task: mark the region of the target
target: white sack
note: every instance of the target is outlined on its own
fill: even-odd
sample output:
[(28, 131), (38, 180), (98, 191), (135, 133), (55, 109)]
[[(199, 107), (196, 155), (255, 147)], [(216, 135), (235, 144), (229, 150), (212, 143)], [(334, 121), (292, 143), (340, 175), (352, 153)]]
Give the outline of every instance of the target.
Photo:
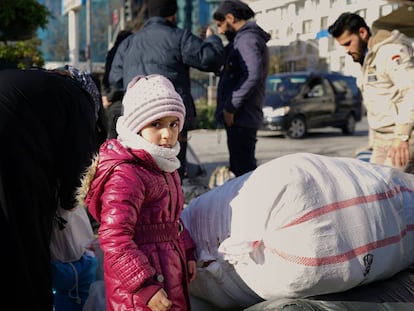
[[(225, 186), (220, 186), (213, 189), (192, 200), (188, 206), (183, 210), (182, 219), (185, 226), (189, 231), (197, 247), (198, 267), (197, 277), (190, 285), (190, 293), (195, 296), (203, 299), (214, 304), (219, 307), (225, 309), (239, 307), (246, 307), (262, 301), (241, 279), (231, 264), (223, 260), (222, 256), (218, 252), (218, 248), (221, 242), (230, 235), (230, 231), (231, 211), (229, 207), (230, 201), (237, 195), (239, 190), (250, 174), (249, 173), (242, 176), (226, 181)], [(211, 260), (215, 261), (205, 267), (201, 267)]]
[(58, 206), (53, 222), (53, 225), (50, 244), (51, 259), (63, 262), (72, 262), (80, 260), (85, 251), (90, 248), (91, 244), (95, 237), (94, 236), (93, 229), (86, 210), (83, 206), (77, 205), (76, 207), (70, 210), (66, 210)]
[(217, 187), (192, 200), (188, 206), (183, 210), (182, 217), (183, 223), (190, 232), (191, 236), (196, 243), (198, 256), (200, 261), (206, 261), (212, 258), (217, 258), (219, 245), (222, 241), (230, 236), (230, 231), (231, 211), (229, 207), (230, 201), (237, 195), (239, 190), (247, 179), (250, 173), (237, 178), (229, 180), (222, 186)]
[[(184, 211), (187, 216), (186, 224), (196, 241), (201, 260), (209, 256), (220, 259), (218, 263), (224, 259), (231, 263), (243, 282), (255, 293), (264, 299), (285, 298), (300, 298), (315, 295), (343, 291), (356, 286), (387, 278), (414, 262), (414, 242), (413, 238), (414, 220), (414, 176), (389, 167), (370, 164), (356, 159), (330, 157), (304, 153), (281, 157), (260, 166), (252, 173), (238, 177), (194, 200)], [(205, 226), (210, 234), (205, 234)], [(228, 238), (223, 237), (227, 230)], [(220, 232), (215, 237), (213, 232)], [(231, 220), (226, 222), (230, 214)]]

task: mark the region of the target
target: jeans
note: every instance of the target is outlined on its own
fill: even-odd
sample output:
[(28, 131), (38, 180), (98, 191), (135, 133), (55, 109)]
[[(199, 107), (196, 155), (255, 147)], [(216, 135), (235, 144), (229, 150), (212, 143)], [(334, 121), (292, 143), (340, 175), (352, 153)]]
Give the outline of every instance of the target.
[(234, 125), (226, 128), (227, 138), (227, 145), (229, 153), (229, 158), (230, 170), (234, 173), (236, 177), (244, 174), (257, 168), (257, 161), (255, 157), (255, 150), (257, 139), (257, 129), (252, 128), (240, 127)]

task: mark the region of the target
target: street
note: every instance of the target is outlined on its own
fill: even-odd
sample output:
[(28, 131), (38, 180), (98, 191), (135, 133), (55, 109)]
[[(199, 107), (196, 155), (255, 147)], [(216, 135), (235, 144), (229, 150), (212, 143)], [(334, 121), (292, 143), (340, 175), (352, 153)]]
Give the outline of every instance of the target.
[[(343, 135), (340, 129), (332, 128), (328, 128), (311, 130), (305, 138), (301, 139), (287, 139), (273, 132), (263, 131), (259, 131), (258, 136), (258, 142), (256, 146), (256, 155), (259, 165), (275, 158), (292, 153), (303, 152), (307, 152), (332, 156), (350, 157), (354, 157), (356, 150), (366, 147), (368, 143), (368, 125), (365, 117), (363, 120), (357, 123), (355, 135), (347, 136)], [(197, 130), (189, 132), (189, 144), (206, 170), (208, 177), (217, 165), (228, 165), (228, 153), (226, 143), (226, 132), (221, 128), (220, 130)]]

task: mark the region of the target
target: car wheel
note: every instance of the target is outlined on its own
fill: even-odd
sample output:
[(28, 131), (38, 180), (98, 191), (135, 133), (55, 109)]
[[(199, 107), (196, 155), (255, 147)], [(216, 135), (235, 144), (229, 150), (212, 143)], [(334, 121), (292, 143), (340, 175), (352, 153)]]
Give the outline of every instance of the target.
[(300, 116), (296, 116), (290, 120), (286, 134), (289, 138), (297, 139), (302, 138), (305, 136), (307, 131), (305, 119), (304, 118)]
[(354, 134), (356, 126), (356, 122), (355, 118), (353, 114), (349, 114), (346, 120), (345, 124), (342, 128), (342, 133), (346, 135), (350, 135)]

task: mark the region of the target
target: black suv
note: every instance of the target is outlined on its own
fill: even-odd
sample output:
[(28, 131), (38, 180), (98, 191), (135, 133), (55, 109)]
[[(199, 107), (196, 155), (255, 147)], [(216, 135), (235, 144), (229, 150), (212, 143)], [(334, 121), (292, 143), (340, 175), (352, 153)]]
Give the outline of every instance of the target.
[(280, 132), (286, 136), (292, 138), (301, 138), (305, 136), (308, 129), (326, 127), (330, 126), (340, 128), (345, 135), (352, 135), (355, 130), (356, 122), (360, 121), (363, 114), (362, 99), (361, 92), (357, 86), (355, 77), (347, 76), (334, 72), (324, 73), (302, 72), (292, 72), (269, 75), (266, 81), (266, 95), (263, 110), (264, 118), (262, 130), (270, 130)]

